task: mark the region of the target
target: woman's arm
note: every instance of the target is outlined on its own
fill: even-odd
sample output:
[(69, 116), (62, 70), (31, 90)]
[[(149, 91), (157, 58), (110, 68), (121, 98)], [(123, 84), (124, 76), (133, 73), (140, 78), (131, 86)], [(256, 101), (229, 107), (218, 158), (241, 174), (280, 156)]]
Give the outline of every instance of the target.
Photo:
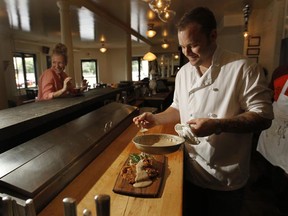
[(63, 88), (57, 91), (53, 92), (53, 98), (56, 98), (62, 96), (68, 89), (69, 82), (73, 79), (70, 77), (66, 77), (63, 83)]

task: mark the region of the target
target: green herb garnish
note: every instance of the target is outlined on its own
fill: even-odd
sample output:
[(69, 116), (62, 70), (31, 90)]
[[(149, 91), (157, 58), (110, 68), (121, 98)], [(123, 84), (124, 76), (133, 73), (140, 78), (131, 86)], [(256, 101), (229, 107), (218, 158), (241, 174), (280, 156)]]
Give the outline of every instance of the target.
[(134, 153), (136, 154), (130, 154), (129, 157), (132, 163), (138, 163), (141, 159), (141, 158), (138, 154)]

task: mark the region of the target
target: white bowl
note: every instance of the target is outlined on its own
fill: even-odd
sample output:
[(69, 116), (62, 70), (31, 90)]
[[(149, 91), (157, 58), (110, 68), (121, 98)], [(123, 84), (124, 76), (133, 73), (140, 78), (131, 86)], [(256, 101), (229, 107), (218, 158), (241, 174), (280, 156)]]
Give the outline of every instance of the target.
[(134, 137), (132, 141), (133, 141), (137, 149), (143, 152), (151, 154), (155, 154), (159, 155), (164, 154), (168, 154), (177, 151), (181, 145), (185, 142), (185, 139), (179, 136), (167, 134), (144, 134), (146, 135), (141, 135)]

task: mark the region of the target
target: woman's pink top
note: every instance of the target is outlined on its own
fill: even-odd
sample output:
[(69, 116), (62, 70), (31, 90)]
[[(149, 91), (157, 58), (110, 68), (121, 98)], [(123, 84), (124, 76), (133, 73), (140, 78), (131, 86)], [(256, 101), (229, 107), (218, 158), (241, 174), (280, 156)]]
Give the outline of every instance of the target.
[(43, 72), (43, 73), (40, 77), (38, 84), (38, 95), (37, 100), (49, 100), (53, 98), (53, 93), (63, 88), (63, 84), (64, 80), (69, 76), (64, 72), (60, 72), (62, 73), (58, 74), (53, 70), (50, 68)]

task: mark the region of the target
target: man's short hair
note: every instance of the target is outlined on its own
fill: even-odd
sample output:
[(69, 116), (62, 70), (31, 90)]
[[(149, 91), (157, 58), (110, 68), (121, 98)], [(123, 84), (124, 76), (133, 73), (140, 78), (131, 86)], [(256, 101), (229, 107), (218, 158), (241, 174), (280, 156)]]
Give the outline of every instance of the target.
[(192, 23), (197, 23), (201, 25), (202, 29), (203, 32), (207, 35), (208, 35), (212, 32), (211, 31), (217, 28), (217, 23), (214, 15), (212, 11), (205, 7), (197, 7), (188, 12), (185, 13), (180, 20), (177, 25), (178, 32), (179, 31), (184, 30), (186, 27)]

